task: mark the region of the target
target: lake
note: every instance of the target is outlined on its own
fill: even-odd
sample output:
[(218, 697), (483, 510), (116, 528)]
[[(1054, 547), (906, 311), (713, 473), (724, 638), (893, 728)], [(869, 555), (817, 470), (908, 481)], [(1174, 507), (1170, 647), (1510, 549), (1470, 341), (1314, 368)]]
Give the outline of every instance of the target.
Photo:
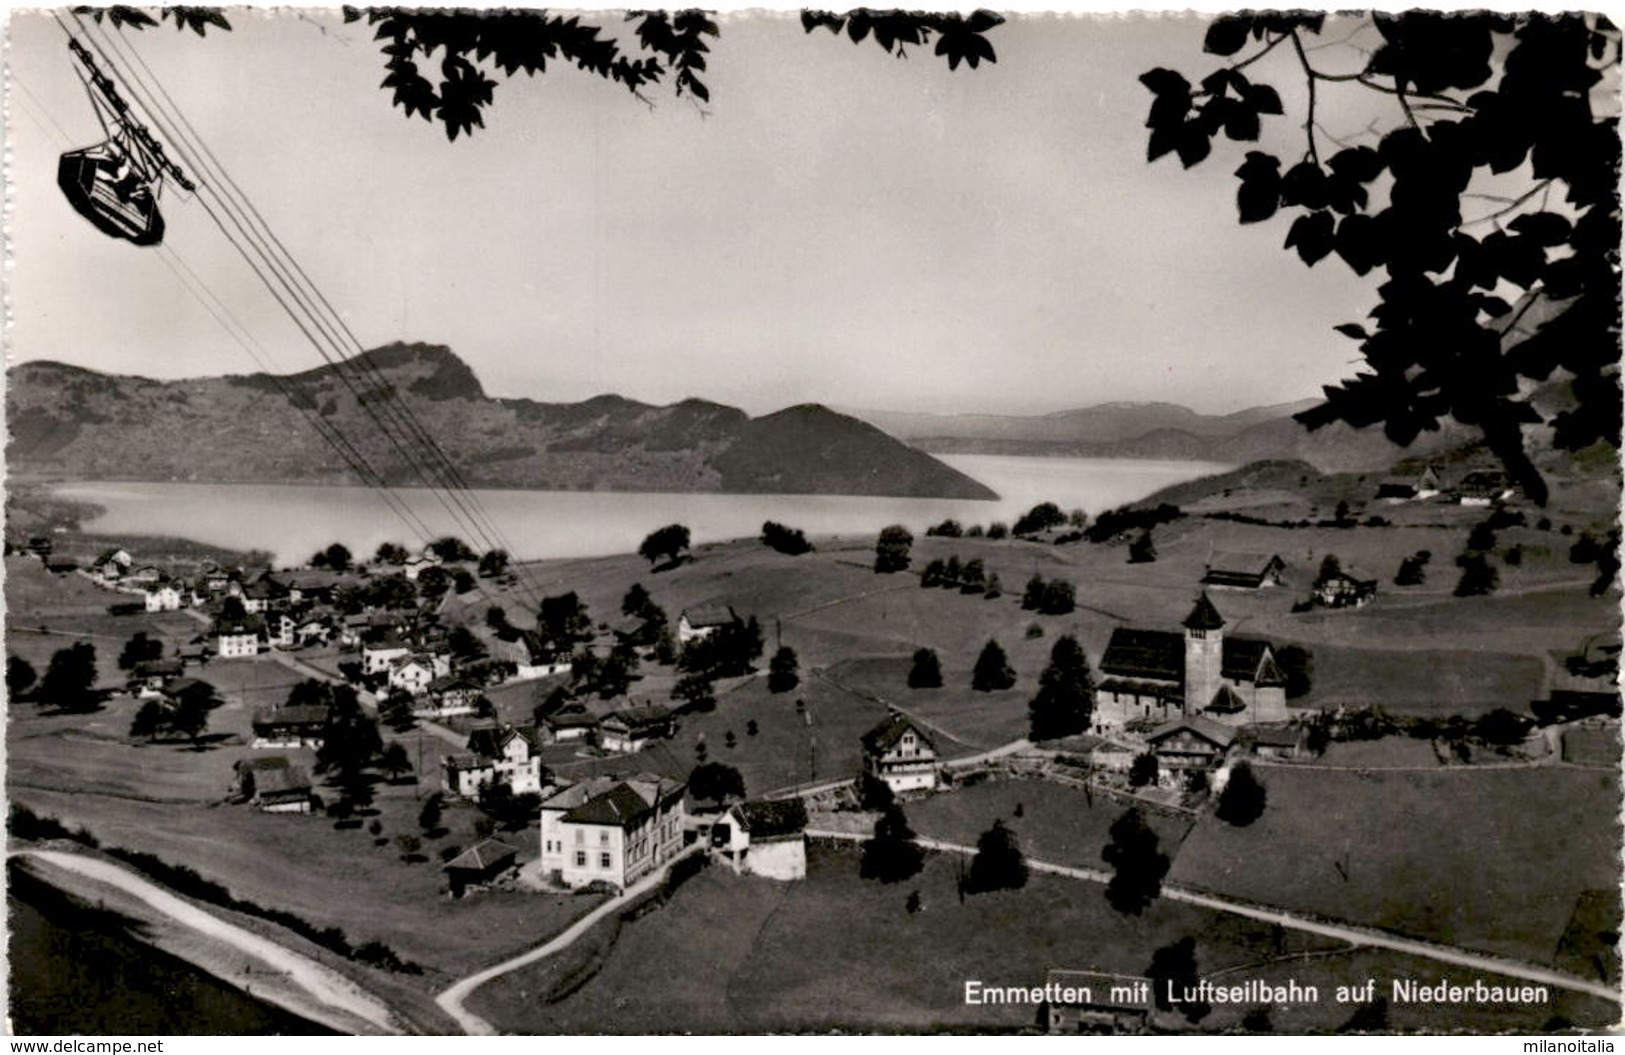
[[(834, 496), (475, 490), (480, 503), (519, 559), (582, 557), (634, 552), (648, 532), (675, 521), (689, 527), (694, 544), (757, 535), (764, 520), (776, 520), (815, 536), (872, 536), (887, 524), (900, 523), (917, 532), (950, 516), (967, 525), (1012, 520), (1039, 502), (1052, 501), (1065, 510), (1081, 507), (1092, 514), (1143, 498), (1161, 488), (1232, 468), (1211, 462), (942, 454), (939, 459), (987, 485), (1001, 496), (993, 501)], [(321, 487), (292, 485), (86, 482), (56, 486), (58, 496), (104, 506), (106, 512), (83, 527), (106, 535), (168, 535), (231, 548), (268, 550), (279, 564), (297, 564), (336, 540), (359, 556), (372, 554), (381, 542), (415, 543), (407, 525), (376, 492), (364, 487)], [(435, 534), (456, 534), (478, 544), (431, 491), (399, 489), (395, 492)]]

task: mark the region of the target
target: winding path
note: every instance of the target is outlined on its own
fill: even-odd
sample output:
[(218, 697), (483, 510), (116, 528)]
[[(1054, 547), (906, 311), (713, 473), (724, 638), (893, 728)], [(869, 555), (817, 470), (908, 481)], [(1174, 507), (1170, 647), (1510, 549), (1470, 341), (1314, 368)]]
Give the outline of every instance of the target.
[[(1160, 896), (1216, 911), (1230, 913), (1337, 940), (1353, 945), (1383, 948), (1444, 963), (1503, 975), (1598, 997), (1617, 1003), (1620, 999), (1619, 988), (1565, 974), (1537, 965), (1421, 940), (1401, 937), (1371, 928), (1324, 921), (1279, 909), (1236, 901), (1165, 883)], [(1028, 859), (1030, 871), (1105, 884), (1111, 880), (1111, 874), (1102, 869), (1067, 866)], [(926, 838), (916, 838), (916, 843), (927, 850), (971, 855), (976, 852), (974, 847)], [(807, 836), (853, 842), (866, 841), (867, 835), (808, 829)]]
[[(13, 856), (33, 858), (119, 889), (139, 899), (149, 907), (206, 936), (226, 944), (261, 961), (309, 994), (322, 1007), (290, 1007), (296, 1014), (321, 1019), (342, 1032), (355, 1033), (357, 1019), (373, 1028), (377, 1032), (396, 1035), (404, 1031), (384, 1003), (363, 991), (348, 978), (310, 958), (209, 913), (129, 871), (102, 860), (73, 853), (45, 850), (18, 850)], [(320, 1014), (325, 1008), (344, 1013), (340, 1016)]]

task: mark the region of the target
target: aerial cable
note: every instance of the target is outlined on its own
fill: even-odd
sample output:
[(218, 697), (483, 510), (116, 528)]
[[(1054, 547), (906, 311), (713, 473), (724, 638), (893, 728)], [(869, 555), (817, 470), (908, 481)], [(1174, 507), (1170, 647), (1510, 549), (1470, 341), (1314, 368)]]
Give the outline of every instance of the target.
[[(452, 489), (443, 485), (438, 489), (419, 460), (394, 432), (400, 429), (429, 449), (440, 465), (440, 473), (456, 487), (469, 490), (466, 482), (449, 458), (370, 362), (362, 358), (362, 369), (370, 369), (385, 396), (383, 409), (391, 411), (391, 423), (386, 423), (377, 411), (376, 401), (364, 397), (345, 371), (282, 295), (277, 292), (261, 267), (253, 263), (249, 252), (206, 203), (202, 202), (206, 211), (225, 237), (244, 257), (284, 310), (294, 321), (372, 419), (374, 423), (452, 516), (454, 522), (465, 523), (465, 529), (471, 528), (476, 541), (483, 541), (488, 549), (500, 548), (513, 552), (473, 494), (468, 495), (472, 508)], [(230, 183), (244, 201), (238, 202), (205, 181), (205, 186), (228, 212), (232, 224), (272, 271), (283, 288), (296, 299), (325, 339), (342, 348), (330, 325), (325, 325), (307, 297), (301, 294), (286, 272), (289, 264), (297, 271), (358, 350), (362, 350), (359, 342), (282, 244), (275, 237), (262, 217), (220, 164), (134, 47), (125, 41), (122, 48), (147, 72), (178, 118), (197, 141), (196, 146), (209, 157), (223, 181)], [(147, 84), (131, 71), (131, 78), (124, 83), (175, 144), (190, 165), (201, 173), (208, 168), (188, 146), (192, 145), (186, 137), (164, 126), (157, 118), (166, 115), (146, 97)], [(287, 265), (278, 260), (243, 217), (244, 206), (251, 211), (269, 236), (288, 259)], [(518, 567), (525, 588), (535, 603), (537, 594), (527, 569)], [(80, 23), (92, 45), (112, 67), (111, 60), (81, 19)], [(112, 47), (117, 36), (102, 30)], [(446, 491), (458, 508), (454, 510), (442, 490)], [(490, 526), (490, 533), (485, 530), (482, 520)], [(391, 396), (398, 406), (389, 405)]]

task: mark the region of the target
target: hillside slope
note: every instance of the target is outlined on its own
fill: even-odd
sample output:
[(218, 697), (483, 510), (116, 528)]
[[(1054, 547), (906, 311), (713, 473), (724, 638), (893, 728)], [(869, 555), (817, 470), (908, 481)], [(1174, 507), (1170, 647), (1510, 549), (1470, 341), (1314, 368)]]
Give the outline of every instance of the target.
[[(571, 405), (488, 397), (472, 370), (444, 346), (398, 343), (357, 355), (339, 372), (328, 366), (278, 379), (264, 374), (166, 381), (103, 374), (57, 362), (27, 362), (8, 370), (9, 468), (16, 473), (99, 479), (348, 484), (359, 482), (343, 457), (324, 439), (315, 421), (334, 427), (393, 486), (421, 486), (427, 481), (414, 465), (432, 461), (431, 440), (472, 486), (567, 490), (849, 494), (982, 499), (997, 497), (980, 483), (862, 422), (812, 404), (754, 420), (739, 409), (695, 399), (657, 407), (609, 394)], [(401, 420), (391, 394), (405, 402), (422, 431)]]

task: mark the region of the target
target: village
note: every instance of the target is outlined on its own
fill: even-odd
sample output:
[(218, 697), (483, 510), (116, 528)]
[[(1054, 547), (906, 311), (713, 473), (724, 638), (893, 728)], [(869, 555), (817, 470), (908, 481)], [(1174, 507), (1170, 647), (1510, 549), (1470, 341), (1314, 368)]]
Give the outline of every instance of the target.
[[(13, 801), (34, 814), (221, 879), (323, 927), (334, 922), (384, 948), (347, 969), (449, 980), (610, 900), (671, 897), (622, 918), (653, 921), (722, 871), (772, 884), (819, 884), (835, 863), (911, 891), (905, 917), (949, 911), (923, 884), (962, 851), (954, 897), (1027, 887), (1031, 867), (1098, 873), (1117, 912), (1134, 918), (1167, 886), (1221, 895), (1239, 912), (1280, 905), (1311, 921), (1375, 928), (1571, 974), (1593, 987), (1618, 984), (1618, 955), (1599, 938), (1611, 884), (1584, 849), (1618, 842), (1611, 810), (1619, 716), (1617, 611), (1610, 611), (1618, 539), (1580, 478), (1546, 511), (1526, 506), (1502, 473), (1423, 466), (1398, 476), (1284, 486), (1267, 467), (1180, 498), (1090, 517), (1040, 505), (1014, 524), (886, 528), (877, 540), (808, 540), (770, 523), (760, 539), (691, 547), (679, 524), (654, 533), (644, 555), (526, 566), (443, 537), (414, 552), (389, 544), (362, 562), (336, 542), (299, 568), (163, 563), (132, 542), (80, 558), (39, 535), (8, 538)], [(1450, 827), (1502, 844), (1541, 824), (1523, 802), (1596, 800), (1567, 843), (1568, 888), (1536, 896), (1542, 923), (1528, 941), (1481, 928), (1529, 880), (1514, 864), (1452, 911), (1393, 916), (1395, 901), (1429, 905), (1443, 890), (1397, 900), (1342, 837), (1322, 849), (1292, 843), (1328, 811), (1349, 829), (1386, 830), (1428, 782), (1479, 779), (1509, 811), (1465, 819), (1441, 807), (1380, 867), (1404, 871)], [(1109, 1032), (1252, 1027), (1139, 1002), (1044, 1007), (1041, 1028)], [(1024, 964), (1028, 977), (1144, 981), (1151, 948)], [(473, 1010), (500, 1029), (569, 1028), (574, 997), (521, 1005), (492, 982)], [(180, 811), (253, 859), (296, 853), (258, 877), (174, 836), (136, 833)], [(374, 854), (362, 873), (377, 905), (348, 919), (325, 903), (348, 887), (354, 853)], [(978, 1021), (936, 995), (930, 1021)], [(1513, 643), (1473, 652), (1492, 618)], [(1152, 878), (1102, 867), (1140, 852)], [(75, 682), (70, 653), (93, 641), (95, 658)], [(1280, 962), (1311, 949), (1274, 934)], [(1615, 1015), (1571, 992), (1573, 1014)], [(1248, 869), (1261, 852), (1302, 863)], [(438, 913), (463, 933), (412, 923)], [(329, 873), (296, 895), (301, 870)], [(67, 761), (36, 749), (75, 744)], [(1550, 620), (1552, 595), (1574, 619)], [(1005, 1008), (992, 1024), (1021, 1027)], [(987, 879), (1000, 851), (1006, 875)]]

